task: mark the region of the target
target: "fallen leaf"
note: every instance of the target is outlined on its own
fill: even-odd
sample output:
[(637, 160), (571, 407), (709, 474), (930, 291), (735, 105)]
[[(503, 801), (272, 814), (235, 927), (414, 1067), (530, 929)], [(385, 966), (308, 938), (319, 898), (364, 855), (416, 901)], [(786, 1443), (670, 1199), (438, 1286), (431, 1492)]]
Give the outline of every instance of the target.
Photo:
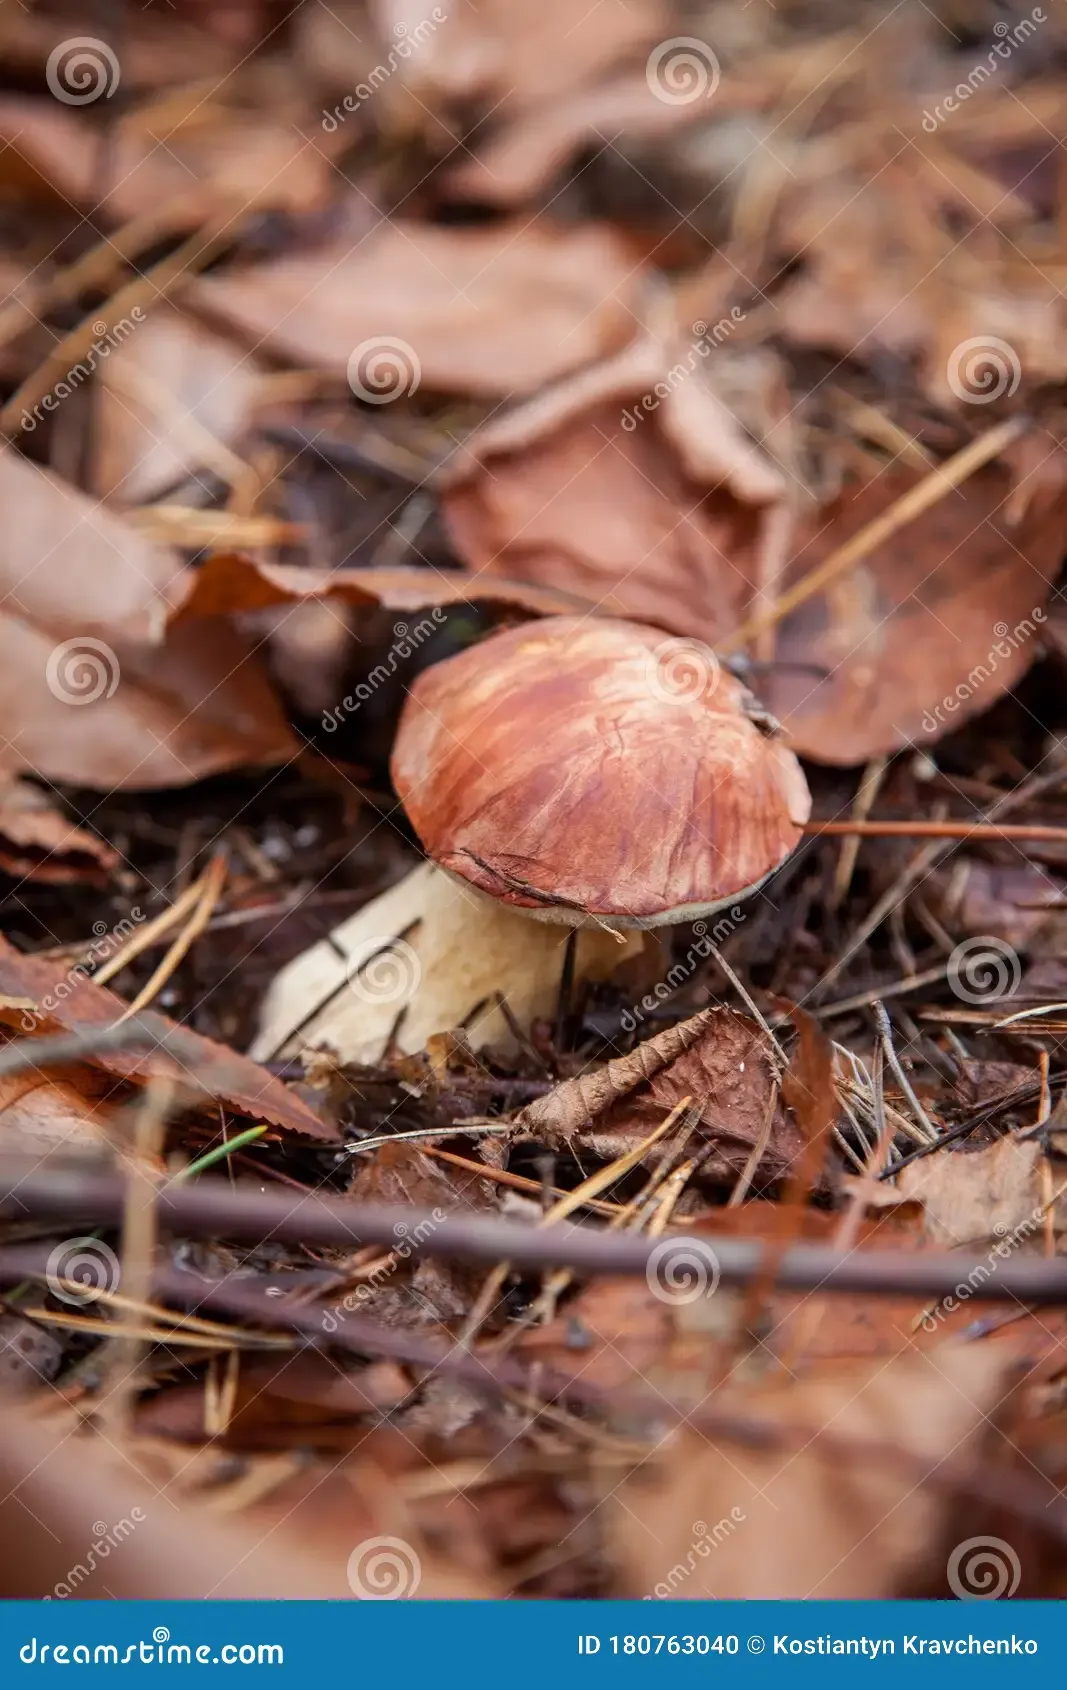
[[(775, 1088), (775, 1069), (768, 1057), (766, 1036), (750, 1017), (719, 1007), (684, 1022), (675, 1030), (692, 1029), (697, 1035), (693, 1042), (582, 1131), (581, 1140), (599, 1155), (617, 1156), (632, 1146), (687, 1095), (700, 1107), (700, 1125), (691, 1147), (714, 1141), (716, 1154), (702, 1169), (702, 1178), (723, 1179), (738, 1176), (765, 1130)], [(777, 1101), (766, 1145), (754, 1176), (758, 1185), (777, 1179), (794, 1166), (803, 1143), (796, 1123)], [(634, 1057), (666, 1036), (661, 1034), (636, 1049)]]
[(350, 241), (309, 254), (197, 280), (185, 296), (244, 336), (295, 362), (347, 374), (357, 395), (379, 402), (391, 389), (412, 394), (420, 384), (432, 390), (491, 397), (531, 392), (553, 378), (613, 350), (631, 335), (637, 281), (622, 242), (608, 227), (591, 224), (571, 229), (538, 224), (511, 224), (489, 228), (447, 228), (393, 220), (353, 247)]
[(6, 874), (40, 883), (59, 884), (81, 883), (105, 885), (120, 861), (118, 853), (98, 836), (69, 822), (42, 789), (25, 780), (0, 778), (0, 866)]
[[(205, 1092), (242, 1114), (306, 1136), (329, 1141), (337, 1137), (336, 1130), (322, 1121), (299, 1097), (251, 1059), (174, 1022), (157, 1011), (146, 1010), (141, 1017), (177, 1044), (180, 1056), (159, 1050), (104, 1051), (83, 1058), (88, 1065), (137, 1084), (155, 1077), (171, 1077), (197, 1098)], [(0, 938), (0, 1019), (11, 1027), (24, 1029), (27, 1014), (34, 1023), (33, 1032), (61, 1029), (72, 1031), (109, 1026), (118, 1021), (127, 1006), (116, 994), (54, 961), (20, 954), (6, 939)], [(27, 1012), (27, 999), (34, 1007)]]
[(589, 603), (571, 592), (522, 583), (483, 578), (468, 573), (410, 566), (322, 569), (259, 563), (236, 554), (218, 553), (186, 581), (186, 597), (172, 619), (180, 626), (185, 622), (294, 605), (309, 601), (335, 599), (357, 607), (383, 607), (393, 610), (413, 610), (457, 604), (478, 605), (492, 611), (530, 616), (589, 612)]
[(52, 780), (99, 787), (180, 785), (234, 766), (279, 761), (291, 753), (293, 741), (263, 673), (250, 661), (244, 637), (227, 625), (173, 631), (163, 647), (165, 623), (187, 596), (192, 576), (175, 553), (142, 537), (119, 517), (5, 446), (0, 451), (0, 498), (8, 515), (0, 537), (0, 584), (5, 606), (0, 621), (0, 698), (6, 740), (0, 766), (35, 770)]
[[(934, 1354), (904, 1354), (889, 1362), (833, 1368), (807, 1378), (776, 1378), (743, 1390), (722, 1386), (714, 1393), (714, 1409), (762, 1422), (787, 1434), (786, 1447), (763, 1450), (717, 1441), (688, 1428), (674, 1433), (662, 1448), (662, 1459), (643, 1468), (606, 1504), (618, 1577), (613, 1595), (687, 1600), (883, 1598), (903, 1594), (926, 1567), (950, 1512), (944, 1496), (922, 1484), (922, 1475), (937, 1476), (947, 1462), (979, 1461), (992, 1440), (991, 1420), (1005, 1396), (1005, 1367), (1001, 1357), (981, 1349), (943, 1346)], [(898, 1449), (911, 1463), (900, 1467), (859, 1447), (852, 1456), (818, 1441), (820, 1431), (842, 1440), (869, 1440)]]
[[(1044, 1236), (1043, 1210), (1052, 1192), (1045, 1194), (1041, 1173), (1047, 1157), (1039, 1141), (1006, 1134), (989, 1148), (976, 1151), (947, 1149), (922, 1158), (901, 1170), (895, 1181), (898, 1192), (923, 1204), (925, 1233), (931, 1246), (949, 1248), (1000, 1241), (998, 1256), (1020, 1249), (1040, 1254)], [(1062, 1197), (1053, 1210), (1056, 1233), (1067, 1229), (1067, 1206)], [(1064, 1177), (1053, 1168), (1053, 1190), (1064, 1185)], [(989, 1263), (989, 1273), (995, 1272), (997, 1261)]]
[(266, 392), (265, 376), (255, 360), (169, 305), (158, 305), (136, 332), (117, 345), (100, 368), (94, 485), (102, 498), (143, 504), (199, 469), (216, 470), (223, 454), (212, 450), (213, 441), (227, 446), (245, 429), (258, 398)]

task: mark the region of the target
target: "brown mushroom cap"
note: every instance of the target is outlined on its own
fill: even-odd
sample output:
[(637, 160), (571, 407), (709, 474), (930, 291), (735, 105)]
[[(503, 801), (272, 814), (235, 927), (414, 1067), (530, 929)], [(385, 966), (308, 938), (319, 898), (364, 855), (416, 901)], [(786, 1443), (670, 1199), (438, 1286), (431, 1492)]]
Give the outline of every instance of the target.
[(796, 756), (767, 730), (744, 687), (698, 642), (666, 638), (661, 630), (621, 620), (551, 617), (495, 636), (421, 674), (413, 686), (401, 719), (392, 760), (394, 785), (426, 850), (442, 867), (499, 900), (543, 919), (575, 924), (592, 915), (614, 928), (645, 927), (697, 918), (754, 891), (793, 850), (810, 812), (810, 795)]

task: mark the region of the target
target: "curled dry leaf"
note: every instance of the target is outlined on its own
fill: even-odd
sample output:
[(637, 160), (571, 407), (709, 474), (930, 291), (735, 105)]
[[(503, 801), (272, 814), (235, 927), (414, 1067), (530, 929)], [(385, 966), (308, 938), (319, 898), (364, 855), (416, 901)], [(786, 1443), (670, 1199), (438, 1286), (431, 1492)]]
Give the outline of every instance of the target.
[[(691, 1429), (673, 1433), (661, 1458), (637, 1472), (601, 1510), (607, 1513), (618, 1577), (614, 1595), (688, 1600), (882, 1598), (910, 1593), (924, 1572), (940, 1581), (944, 1565), (929, 1565), (950, 1515), (950, 1503), (922, 1480), (936, 1478), (946, 1462), (979, 1461), (994, 1437), (991, 1419), (1003, 1400), (1006, 1373), (1003, 1358), (977, 1347), (942, 1346), (934, 1355), (907, 1353), (891, 1361), (837, 1368), (805, 1378), (779, 1377), (745, 1390), (719, 1386), (714, 1395), (715, 1409), (768, 1425), (786, 1439), (781, 1448), (760, 1449), (712, 1441)], [(852, 1455), (819, 1440), (820, 1431), (859, 1444)], [(906, 1459), (898, 1466), (886, 1454), (887, 1445)], [(877, 1453), (862, 1448), (863, 1440), (880, 1446)]]
[[(690, 1146), (691, 1154), (713, 1141), (715, 1154), (701, 1166), (703, 1178), (728, 1179), (741, 1173), (753, 1149), (766, 1133), (765, 1148), (753, 1176), (758, 1183), (776, 1180), (795, 1166), (804, 1142), (796, 1124), (774, 1094), (777, 1067), (764, 1032), (751, 1018), (726, 1008), (714, 1008), (684, 1022), (671, 1031), (696, 1030), (696, 1036), (599, 1116), (582, 1137), (599, 1154), (619, 1155), (648, 1133), (657, 1121), (689, 1095), (700, 1108), (699, 1126)], [(661, 1033), (632, 1052), (635, 1059), (667, 1036)], [(775, 1111), (767, 1131), (772, 1104)]]
[(356, 607), (383, 607), (400, 612), (463, 604), (516, 615), (535, 616), (588, 612), (590, 606), (575, 594), (522, 582), (483, 578), (460, 571), (445, 571), (412, 566), (324, 569), (258, 563), (236, 554), (220, 553), (210, 558), (200, 570), (185, 577), (185, 597), (173, 616), (176, 623), (284, 607), (315, 599), (335, 598)]
[(117, 866), (120, 857), (104, 840), (67, 820), (42, 789), (28, 781), (0, 776), (0, 867), (6, 874), (40, 883), (63, 884), (82, 882), (104, 886)]
[[(338, 1136), (298, 1096), (251, 1059), (174, 1022), (160, 1012), (148, 1010), (140, 1017), (160, 1029), (181, 1053), (158, 1050), (108, 1050), (85, 1057), (87, 1065), (139, 1085), (154, 1077), (172, 1078), (197, 1101), (207, 1094), (256, 1121), (265, 1121), (285, 1130), (329, 1142)], [(15, 1032), (77, 1031), (110, 1026), (118, 1021), (127, 1007), (116, 994), (84, 977), (84, 972), (44, 958), (22, 955), (6, 939), (0, 938), (0, 1020)]]
[(626, 1056), (613, 1059), (601, 1067), (561, 1082), (548, 1095), (529, 1104), (514, 1118), (516, 1127), (552, 1145), (563, 1145), (622, 1100), (670, 1067), (708, 1035), (716, 1024), (719, 1012), (708, 1009), (645, 1040)]
[(349, 375), (355, 392), (373, 400), (426, 388), (492, 398), (534, 391), (552, 378), (616, 349), (631, 336), (637, 284), (623, 241), (608, 228), (590, 224), (572, 230), (544, 224), (513, 224), (489, 228), (450, 228), (391, 221), (353, 247), (350, 238), (333, 248), (196, 281), (187, 297), (246, 337), (294, 361)]
[(117, 516), (7, 447), (0, 447), (0, 497), (7, 515), (0, 536), (0, 700), (7, 742), (0, 761), (7, 769), (30, 768), (56, 781), (102, 787), (179, 785), (234, 766), (282, 760), (292, 749), (287, 727), (265, 677), (247, 658), (247, 643), (222, 622), (207, 630), (175, 630), (163, 644), (167, 618), (186, 598), (192, 576), (174, 552), (151, 542)]

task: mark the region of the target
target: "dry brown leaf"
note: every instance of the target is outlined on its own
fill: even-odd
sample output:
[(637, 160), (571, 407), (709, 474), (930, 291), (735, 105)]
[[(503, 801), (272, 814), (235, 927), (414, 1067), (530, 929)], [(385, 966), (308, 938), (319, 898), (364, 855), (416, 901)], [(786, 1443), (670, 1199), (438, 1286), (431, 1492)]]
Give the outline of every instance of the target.
[[(775, 1070), (768, 1056), (766, 1036), (751, 1018), (728, 1009), (711, 1009), (679, 1025), (696, 1033), (694, 1042), (596, 1119), (581, 1138), (600, 1154), (618, 1155), (631, 1146), (688, 1095), (701, 1107), (700, 1129), (690, 1148), (708, 1140), (715, 1141), (716, 1153), (704, 1172), (718, 1178), (739, 1174), (763, 1132), (771, 1104)], [(765, 1150), (755, 1175), (760, 1183), (780, 1178), (795, 1162), (803, 1144), (795, 1122), (778, 1102)], [(662, 1033), (633, 1052), (635, 1057), (667, 1036)]]
[(391, 610), (406, 611), (456, 604), (482, 605), (487, 609), (529, 615), (579, 614), (590, 610), (588, 602), (567, 591), (449, 571), (412, 566), (324, 569), (258, 563), (235, 554), (216, 554), (194, 575), (187, 577), (187, 594), (174, 619), (180, 626), (184, 621), (272, 609), (317, 599), (334, 598), (357, 607), (382, 606)]
[(117, 123), (108, 157), (109, 187), (104, 201), (110, 214), (120, 221), (149, 213), (168, 202), (182, 205), (183, 221), (193, 222), (231, 206), (235, 211), (248, 205), (296, 213), (323, 211), (337, 180), (330, 157), (340, 150), (335, 140), (322, 133), (310, 112), (302, 111), (289, 123), (280, 120), (282, 113), (266, 115), (229, 109), (202, 100), (173, 120), (165, 99), (157, 116), (152, 109), (133, 112)]
[(316, 252), (196, 281), (186, 296), (245, 336), (294, 361), (346, 374), (351, 366), (356, 386), (379, 400), (390, 382), (402, 393), (425, 388), (488, 397), (525, 393), (616, 348), (631, 336), (638, 280), (621, 239), (606, 226), (591, 224), (572, 229), (538, 223), (482, 228), (435, 227), (393, 220), (353, 246), (350, 240)]
[[(784, 619), (777, 631), (772, 665), (759, 690), (796, 749), (816, 761), (849, 765), (935, 738), (992, 704), (1037, 658), (1043, 608), (1067, 543), (1067, 499), (1062, 455), (1052, 455), (1017, 526), (1008, 520), (1013, 471), (1000, 463), (972, 477)], [(483, 473), (467, 473), (444, 491), (443, 505), (457, 549), (472, 568), (555, 586), (572, 585), (608, 612), (643, 619), (713, 645), (746, 617), (760, 585), (767, 528), (758, 511), (723, 489), (702, 498), (692, 473), (724, 463), (719, 444), (680, 474), (677, 431), (671, 449), (663, 438), (669, 413), (687, 419), (690, 398), (702, 415), (714, 396), (687, 383), (674, 396), (675, 409), (625, 432), (616, 409), (603, 402), (520, 450), (493, 459)], [(832, 504), (800, 513), (779, 586), (791, 587), (916, 484), (920, 473), (898, 467), (851, 486)], [(748, 500), (760, 488), (745, 473), (763, 459), (743, 444), (738, 484)], [(726, 440), (695, 427), (691, 439)]]
[[(1007, 1134), (987, 1149), (972, 1151), (948, 1149), (922, 1158), (901, 1170), (895, 1182), (898, 1192), (923, 1204), (925, 1232), (931, 1247), (946, 1248), (1000, 1242), (1003, 1255), (1018, 1249), (1041, 1254), (1044, 1235), (1044, 1209), (1051, 1191), (1046, 1194), (1042, 1171), (1046, 1158), (1040, 1141)], [(1067, 1229), (1067, 1202), (1061, 1197), (1053, 1212), (1056, 1232)], [(1064, 1174), (1053, 1168), (1053, 1191), (1064, 1184)], [(988, 1266), (995, 1273), (997, 1256)]]
[[(493, 1586), (435, 1551), (407, 1524), (406, 1509), (382, 1490), (380, 1470), (373, 1463), (330, 1486), (328, 1469), (301, 1474), (287, 1492), (280, 1492), (277, 1474), (258, 1505), (226, 1509), (224, 1489), (218, 1484), (204, 1497), (189, 1497), (164, 1469), (152, 1483), (150, 1449), (119, 1449), (116, 1442), (4, 1408), (0, 1459), (5, 1497), (0, 1510), (4, 1540), (19, 1550), (0, 1558), (0, 1592), (6, 1597), (43, 1597), (316, 1599), (366, 1596), (371, 1555), (384, 1536), (396, 1540), (406, 1528), (408, 1583), (388, 1593), (431, 1599), (495, 1596)], [(89, 1554), (105, 1537), (109, 1553)], [(128, 1522), (112, 1543), (115, 1525)]]
[(594, 13), (578, 14), (568, 0), (548, 0), (535, 10), (503, 0), (450, 0), (442, 9), (447, 15), (438, 29), (425, 30), (427, 12), (422, 0), (373, 0), (371, 11), (383, 43), (411, 33), (419, 44), (397, 67), (407, 91), (424, 107), (433, 111), (459, 103), (495, 106), (505, 100), (511, 109), (538, 106), (596, 78), (615, 63), (642, 52), (668, 30), (668, 15), (662, 0), (603, 0)]
[[(1011, 471), (999, 464), (979, 472), (785, 619), (778, 630), (774, 656), (782, 663), (810, 663), (826, 670), (825, 679), (782, 667), (770, 669), (760, 691), (797, 749), (821, 763), (857, 764), (915, 742), (928, 743), (988, 707), (1021, 677), (1040, 654), (1040, 622), (1050, 586), (1059, 571), (1067, 535), (1067, 486), (1061, 458), (1059, 488), (1042, 490), (1017, 528), (1006, 522), (1004, 508), (1012, 487)], [(918, 481), (915, 471), (887, 471), (816, 513), (794, 551), (782, 585), (797, 583), (833, 550), (882, 513)]]
[[(905, 1354), (888, 1363), (835, 1368), (807, 1378), (779, 1378), (743, 1391), (734, 1386), (717, 1389), (713, 1406), (795, 1431), (787, 1448), (764, 1450), (714, 1443), (689, 1428), (672, 1435), (662, 1462), (653, 1463), (621, 1487), (609, 1508), (618, 1579), (613, 1595), (681, 1599), (802, 1599), (883, 1598), (903, 1594), (924, 1570), (949, 1514), (944, 1497), (916, 1480), (924, 1473), (935, 1477), (948, 1461), (978, 1460), (991, 1438), (991, 1421), (1005, 1393), (1005, 1364), (1001, 1356), (979, 1347), (942, 1347), (933, 1355)], [(852, 1458), (811, 1438), (822, 1429), (841, 1439), (866, 1439), (901, 1450), (916, 1465), (897, 1467), (884, 1456), (857, 1452)]]
[(120, 859), (117, 852), (98, 836), (72, 824), (40, 788), (25, 780), (0, 777), (0, 868), (7, 874), (41, 883), (62, 884), (81, 882), (105, 886)]
[(579, 591), (607, 614), (626, 616), (706, 640), (715, 638), (743, 614), (759, 531), (759, 514), (723, 492), (705, 497), (681, 475), (673, 454), (648, 424), (628, 433), (621, 424), (622, 406), (605, 402), (536, 442), (491, 461), (483, 472), (444, 489), (443, 506), (457, 550), (473, 570), (490, 578), (496, 573), (558, 589)]
[(179, 785), (234, 766), (283, 760), (293, 749), (287, 726), (263, 674), (247, 658), (247, 643), (228, 626), (175, 630), (162, 647), (167, 617), (187, 596), (192, 576), (174, 552), (146, 540), (117, 516), (5, 446), (0, 449), (0, 497), (7, 516), (0, 537), (0, 588), (5, 601), (0, 623), (0, 705), (5, 725), (4, 767), (33, 769), (53, 780), (102, 787)]
[(94, 441), (96, 446), (95, 485), (100, 496), (134, 504), (150, 500), (198, 469), (215, 469), (222, 454), (212, 451), (211, 441), (227, 446), (243, 431), (259, 396), (265, 392), (265, 377), (256, 361), (174, 308), (160, 304), (134, 334), (116, 346), (99, 371), (100, 392)]
[(628, 140), (668, 134), (701, 118), (700, 103), (667, 103), (653, 94), (646, 74), (625, 72), (603, 85), (584, 88), (546, 104), (536, 103), (481, 144), (473, 156), (462, 158), (445, 176), (449, 194), (481, 204), (512, 206), (528, 200), (548, 187), (569, 160), (587, 147), (611, 141), (624, 131)]
[(77, 1085), (67, 1072), (50, 1076), (35, 1072), (0, 1077), (0, 1146), (5, 1154), (25, 1155), (39, 1158), (55, 1152), (78, 1156), (106, 1154), (111, 1143), (106, 1127), (114, 1108), (102, 1106), (103, 1094), (116, 1087), (93, 1083), (87, 1071), (81, 1069)]
[[(85, 1058), (87, 1064), (123, 1079), (141, 1084), (154, 1077), (170, 1077), (192, 1091), (194, 1098), (204, 1093), (223, 1101), (239, 1113), (312, 1138), (332, 1140), (338, 1135), (297, 1096), (251, 1059), (149, 1010), (141, 1015), (180, 1049), (180, 1056), (158, 1050), (103, 1051)], [(0, 1019), (13, 1029), (40, 1032), (61, 1028), (70, 1031), (110, 1026), (118, 1021), (127, 1006), (116, 994), (52, 960), (22, 955), (5, 939), (0, 938)]]

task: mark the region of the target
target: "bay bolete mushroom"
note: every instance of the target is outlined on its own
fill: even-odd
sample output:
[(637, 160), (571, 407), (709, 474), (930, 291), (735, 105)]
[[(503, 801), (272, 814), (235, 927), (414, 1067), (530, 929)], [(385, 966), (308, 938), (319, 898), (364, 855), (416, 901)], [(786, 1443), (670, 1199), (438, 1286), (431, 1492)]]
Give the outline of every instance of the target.
[(753, 893), (794, 850), (810, 812), (810, 796), (800, 764), (739, 680), (717, 663), (709, 648), (629, 621), (560, 616), (511, 629), (425, 671), (416, 679), (403, 712), (392, 757), (393, 782), (428, 856), (453, 876), (509, 909), (543, 921), (618, 929), (645, 928), (697, 919)]

